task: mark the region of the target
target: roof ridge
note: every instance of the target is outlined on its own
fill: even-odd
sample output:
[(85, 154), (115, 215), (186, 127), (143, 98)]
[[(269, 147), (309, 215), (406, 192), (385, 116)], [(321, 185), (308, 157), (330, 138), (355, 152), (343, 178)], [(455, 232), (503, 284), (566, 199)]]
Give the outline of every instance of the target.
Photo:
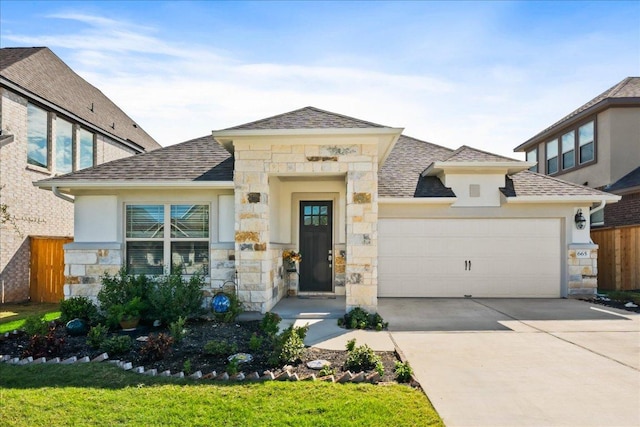
[(399, 136), (406, 138), (408, 138), (421, 143), (427, 144), (436, 148), (445, 149), (454, 152), (454, 149), (437, 144), (427, 141), (417, 138), (413, 137), (403, 134)]
[(458, 154), (465, 150), (468, 150), (500, 158), (511, 161), (516, 161), (521, 162), (521, 160), (516, 159), (508, 157), (498, 154), (482, 150), (473, 147), (467, 146), (466, 144), (461, 146), (453, 152), (450, 156), (446, 158), (443, 162), (447, 162), (450, 159), (454, 157)]
[(615, 95), (625, 86), (631, 81), (634, 77), (629, 76), (610, 89), (610, 93), (609, 96), (611, 97)]

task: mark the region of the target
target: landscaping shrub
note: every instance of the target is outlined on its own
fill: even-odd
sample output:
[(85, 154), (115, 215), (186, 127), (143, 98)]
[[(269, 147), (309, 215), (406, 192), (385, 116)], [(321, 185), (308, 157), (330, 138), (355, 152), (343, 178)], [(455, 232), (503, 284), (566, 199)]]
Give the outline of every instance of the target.
[(273, 338), (277, 333), (279, 329), (279, 324), (282, 319), (277, 313), (268, 312), (264, 314), (264, 315), (261, 321), (260, 327), (261, 331), (265, 333), (269, 337)]
[(176, 268), (171, 274), (157, 277), (151, 286), (152, 290), (147, 297), (150, 305), (149, 312), (149, 318), (152, 320), (159, 320), (166, 325), (176, 321), (181, 317), (188, 318), (200, 315), (203, 311), (203, 298), (202, 289), (205, 285), (204, 278), (201, 274), (194, 274), (188, 280), (183, 278), (182, 269)]
[(263, 338), (258, 336), (256, 333), (253, 333), (249, 341), (248, 345), (250, 350), (254, 352), (258, 351), (261, 347), (263, 342)]
[(187, 331), (185, 328), (186, 321), (185, 317), (180, 316), (177, 320), (169, 324), (169, 331), (175, 343), (178, 344), (183, 340), (186, 335)]
[(356, 307), (342, 317), (338, 319), (338, 325), (346, 327), (348, 329), (373, 329), (379, 331), (388, 328), (388, 323), (384, 321), (382, 317), (377, 313), (370, 314), (365, 310), (359, 307)]
[(49, 330), (49, 324), (44, 318), (37, 315), (29, 315), (25, 320), (22, 328), (26, 334), (30, 336), (41, 335), (45, 335)]
[(155, 361), (163, 359), (171, 350), (174, 341), (173, 337), (163, 333), (156, 334), (149, 334), (148, 339), (140, 349), (141, 356), (145, 359), (151, 361)]
[(355, 346), (355, 340), (350, 340), (347, 346), (348, 353), (346, 362), (345, 363), (345, 369), (355, 372), (364, 371), (375, 369), (381, 376), (384, 374), (384, 370), (381, 359), (369, 346), (365, 344), (361, 346)]
[(79, 318), (85, 320), (90, 324), (94, 324), (98, 319), (98, 307), (89, 299), (82, 296), (77, 296), (61, 301), (60, 306), (61, 316), (60, 318), (61, 322), (65, 324), (72, 319)]
[(22, 353), (22, 357), (33, 357), (34, 359), (42, 357), (50, 358), (56, 355), (61, 350), (64, 343), (64, 338), (58, 338), (55, 333), (55, 328), (50, 328), (47, 334), (36, 334), (32, 335), (28, 345)]
[(139, 298), (141, 303), (140, 310), (141, 317), (147, 319), (149, 303), (148, 298), (153, 288), (151, 280), (146, 275), (128, 275), (123, 267), (116, 275), (112, 276), (106, 273), (101, 277), (102, 285), (97, 297), (100, 304), (100, 310), (107, 315), (107, 324), (112, 327), (116, 327), (119, 322), (120, 307), (124, 306), (135, 298)]
[(239, 371), (239, 362), (236, 358), (232, 358), (230, 361), (229, 359), (226, 369), (227, 374), (230, 376), (236, 375)]
[(274, 350), (270, 358), (270, 362), (275, 365), (278, 364), (285, 364), (294, 363), (301, 359), (305, 347), (304, 340), (308, 331), (308, 325), (301, 327), (295, 327), (292, 325), (283, 331), (280, 335), (276, 336), (275, 341)]
[(238, 351), (236, 344), (231, 345), (225, 341), (208, 341), (205, 345), (203, 350), (205, 354), (213, 356), (220, 356), (225, 357), (235, 353)]
[(107, 337), (108, 331), (108, 327), (101, 324), (99, 324), (90, 328), (87, 337), (87, 341), (88, 345), (95, 349), (100, 348), (103, 344)]
[(396, 380), (401, 383), (406, 383), (410, 382), (413, 374), (413, 371), (409, 363), (410, 362), (403, 363), (405, 362), (395, 361), (395, 368), (394, 372), (396, 376)]
[(117, 336), (104, 340), (100, 348), (100, 350), (109, 354), (110, 356), (127, 352), (132, 348), (132, 339), (127, 335), (123, 335), (121, 336)]

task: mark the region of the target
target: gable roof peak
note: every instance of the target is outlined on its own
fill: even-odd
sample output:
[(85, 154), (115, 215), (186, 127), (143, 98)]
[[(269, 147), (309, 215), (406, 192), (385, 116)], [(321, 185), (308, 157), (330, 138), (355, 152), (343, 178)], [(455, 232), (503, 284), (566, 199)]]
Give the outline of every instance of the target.
[(234, 130), (264, 130), (287, 129), (313, 129), (346, 128), (383, 128), (388, 127), (382, 125), (317, 108), (318, 107), (308, 106), (299, 109), (258, 120), (240, 125), (224, 129), (225, 131)]

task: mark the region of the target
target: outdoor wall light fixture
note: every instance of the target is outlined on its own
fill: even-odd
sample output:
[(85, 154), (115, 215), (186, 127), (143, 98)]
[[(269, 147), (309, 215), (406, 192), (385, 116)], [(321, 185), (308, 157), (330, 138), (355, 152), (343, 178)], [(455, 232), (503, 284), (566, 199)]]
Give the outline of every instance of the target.
[(584, 216), (583, 217), (582, 209), (578, 209), (576, 214), (575, 215), (574, 219), (576, 226), (576, 228), (580, 230), (584, 229), (586, 224), (586, 220)]

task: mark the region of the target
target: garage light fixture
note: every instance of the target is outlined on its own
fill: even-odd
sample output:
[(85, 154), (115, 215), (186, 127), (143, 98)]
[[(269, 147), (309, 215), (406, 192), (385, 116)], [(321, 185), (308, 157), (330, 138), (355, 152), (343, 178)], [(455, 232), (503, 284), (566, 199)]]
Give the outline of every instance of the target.
[(584, 216), (583, 217), (582, 209), (578, 209), (576, 214), (575, 215), (574, 219), (576, 226), (576, 228), (580, 230), (584, 229), (586, 224), (586, 220)]

